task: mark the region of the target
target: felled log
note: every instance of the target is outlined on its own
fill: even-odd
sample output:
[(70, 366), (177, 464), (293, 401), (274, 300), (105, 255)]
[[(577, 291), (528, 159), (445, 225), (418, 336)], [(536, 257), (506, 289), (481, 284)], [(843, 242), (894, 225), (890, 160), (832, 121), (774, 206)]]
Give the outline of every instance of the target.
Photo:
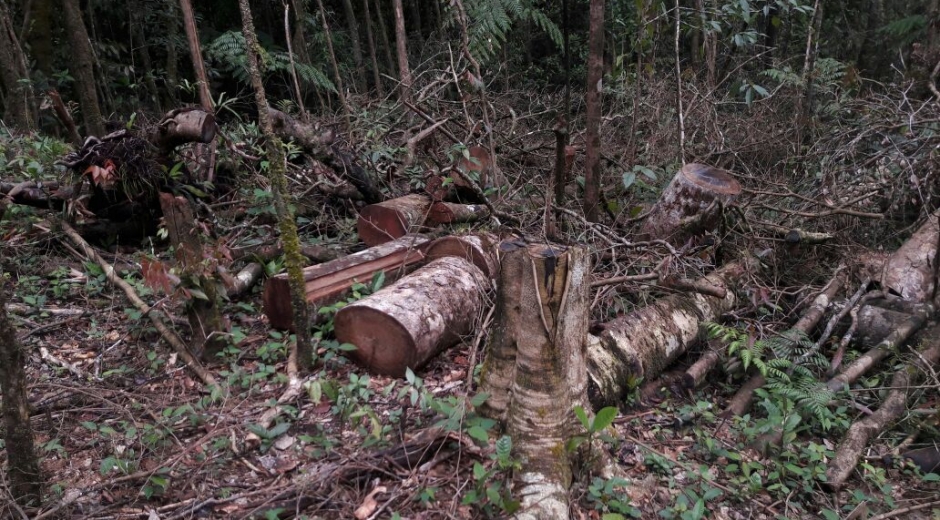
[(858, 324), (856, 337), (858, 345), (872, 345), (880, 342), (900, 326), (911, 314), (878, 306), (875, 301), (861, 307), (857, 314)]
[(713, 229), (721, 217), (723, 207), (732, 202), (741, 193), (741, 186), (729, 173), (707, 165), (692, 163), (686, 165), (677, 173), (647, 217), (641, 229), (641, 235), (647, 238), (664, 239), (680, 246), (691, 237)]
[(209, 143), (214, 140), (217, 126), (214, 115), (198, 107), (187, 107), (173, 110), (166, 114), (157, 126), (150, 140), (166, 154), (181, 144), (192, 142), (203, 143)]
[(508, 242), (500, 246), (503, 257), (497, 300), (496, 321), (491, 333), (482, 377), (481, 390), (491, 395), (479, 410), (483, 414), (502, 421), (513, 440), (513, 456), (522, 462), (522, 469), (516, 473), (514, 494), (521, 500), (521, 512), (516, 518), (534, 519), (547, 518), (568, 519), (568, 487), (572, 478), (571, 454), (564, 448), (576, 430), (571, 426), (579, 423), (572, 413), (574, 405), (585, 407), (587, 374), (583, 348), (587, 334), (590, 305), (589, 291), (590, 259), (585, 248), (519, 244)]
[(891, 291), (906, 300), (921, 302), (928, 300), (934, 296), (936, 269), (934, 265), (934, 260), (940, 235), (940, 209), (928, 217), (927, 221), (886, 261), (882, 281), (882, 285), (886, 291)]
[(499, 272), (499, 262), (497, 251), (499, 240), (497, 236), (487, 233), (482, 233), (477, 235), (449, 236), (435, 240), (427, 248), (426, 255), (429, 260), (451, 256), (463, 258), (476, 266), (490, 278), (495, 279)]
[[(846, 282), (846, 275), (842, 270), (838, 270), (834, 276), (816, 297), (811, 305), (794, 326), (782, 334), (786, 335), (807, 335), (815, 328)], [(721, 418), (729, 418), (744, 415), (751, 405), (755, 391), (763, 386), (766, 382), (764, 376), (758, 373), (750, 377), (735, 394), (721, 414)]]
[(25, 205), (39, 208), (61, 210), (66, 202), (71, 196), (72, 191), (71, 187), (63, 187), (57, 182), (26, 181), (19, 183), (0, 183), (0, 195), (7, 197), (15, 204)]
[(398, 238), (410, 233), (418, 232), (426, 220), (431, 202), (426, 196), (418, 194), (411, 194), (405, 196), (366, 206), (360, 212), (357, 223), (357, 231), (361, 240), (369, 246), (375, 246)]
[[(924, 373), (940, 360), (940, 326), (935, 325), (924, 331), (924, 348), (920, 353), (916, 362), (905, 366), (893, 376), (887, 397), (876, 412), (851, 425), (839, 446), (827, 470), (825, 485), (833, 491), (841, 488), (856, 466), (867, 446), (870, 439), (880, 433), (888, 426), (903, 416), (907, 409), (908, 389), (919, 385), (924, 378)], [(927, 367), (918, 365), (925, 363)]]
[(358, 348), (351, 354), (362, 365), (373, 372), (400, 377), (404, 375), (407, 368), (418, 369), (440, 351), (457, 343), (461, 337), (472, 332), (484, 309), (490, 283), (487, 277), (474, 265), (458, 257), (446, 257), (435, 260), (393, 284), (365, 298), (344, 307), (337, 312), (334, 321), (336, 336), (340, 342), (353, 344)]
[(717, 349), (709, 349), (694, 363), (682, 374), (682, 385), (687, 391), (692, 391), (698, 388), (704, 381), (706, 377), (717, 365), (722, 356)]
[(694, 342), (698, 340), (702, 323), (715, 320), (720, 315), (734, 308), (737, 301), (733, 288), (755, 264), (752, 260), (743, 260), (725, 266), (704, 278), (709, 285), (726, 289), (725, 297), (721, 299), (699, 293), (672, 295), (629, 314), (602, 325), (599, 333), (589, 339), (588, 353), (590, 381), (589, 396), (595, 408), (619, 404), (638, 378), (651, 379), (656, 377)]
[(469, 204), (462, 204), (439, 201), (431, 204), (427, 217), (428, 224), (435, 225), (461, 223), (478, 221), (489, 217), (489, 210), (485, 205)]
[[(386, 280), (394, 280), (412, 269), (425, 258), (424, 248), (428, 242), (428, 238), (418, 235), (408, 235), (387, 243), (358, 252), (342, 258), (305, 268), (304, 275), (307, 302), (315, 304), (332, 302), (340, 298), (356, 282), (368, 282), (375, 273), (381, 271), (385, 273)], [(266, 280), (263, 297), (263, 310), (273, 328), (284, 330), (293, 328), (293, 316), (290, 297), (289, 283), (286, 274), (280, 274)]]
[(935, 312), (931, 305), (921, 313), (911, 315), (906, 319), (893, 331), (873, 348), (863, 354), (843, 369), (843, 371), (828, 381), (827, 386), (831, 391), (839, 391), (853, 383), (892, 352), (901, 347)]

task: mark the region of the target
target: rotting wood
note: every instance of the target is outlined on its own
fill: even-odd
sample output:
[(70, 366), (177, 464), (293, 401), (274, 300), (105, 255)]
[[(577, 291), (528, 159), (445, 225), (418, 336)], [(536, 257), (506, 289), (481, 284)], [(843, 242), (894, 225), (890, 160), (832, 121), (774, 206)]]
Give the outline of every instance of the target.
[(906, 412), (909, 388), (919, 385), (924, 378), (925, 367), (929, 368), (940, 360), (940, 325), (935, 325), (925, 330), (922, 335), (925, 343), (916, 360), (896, 372), (891, 381), (891, 390), (876, 412), (851, 425), (845, 435), (827, 469), (825, 486), (834, 491), (839, 490), (851, 474), (861, 457), (870, 439), (881, 432), (888, 426), (900, 418)]
[(361, 210), (357, 222), (357, 231), (361, 241), (370, 246), (375, 246), (401, 237), (407, 234), (418, 232), (422, 227), (427, 217), (430, 205), (430, 201), (426, 196), (418, 194), (411, 194), (405, 196), (370, 205)]
[(166, 154), (179, 145), (190, 142), (205, 143), (211, 143), (215, 138), (217, 126), (214, 115), (200, 108), (190, 107), (170, 111), (160, 121), (150, 139), (156, 145)]
[(911, 315), (878, 344), (845, 367), (842, 372), (828, 381), (827, 386), (832, 391), (839, 391), (855, 382), (861, 376), (886, 357), (895, 349), (901, 347), (905, 341), (913, 335), (934, 313), (933, 307), (929, 306), (924, 312)]
[[(395, 280), (425, 259), (425, 249), (429, 240), (421, 235), (407, 235), (398, 239), (328, 262), (305, 268), (303, 272), (307, 302), (313, 304), (329, 303), (339, 298), (356, 282), (367, 283), (376, 272), (383, 271), (387, 281)], [(263, 296), (263, 308), (271, 326), (281, 330), (293, 328), (293, 322), (287, 274), (280, 274), (267, 280)]]
[(487, 233), (483, 233), (475, 235), (451, 236), (443, 237), (432, 242), (427, 248), (426, 253), (428, 260), (450, 256), (460, 257), (474, 264), (490, 278), (495, 279), (499, 272), (499, 262), (497, 251), (499, 240), (497, 236)]
[(722, 208), (732, 202), (741, 192), (741, 186), (728, 172), (706, 165), (692, 163), (684, 166), (675, 176), (646, 218), (640, 232), (642, 236), (662, 238), (676, 245), (681, 245), (691, 237), (713, 229), (721, 217)]
[(487, 276), (478, 268), (466, 260), (456, 257), (438, 258), (394, 283), (365, 298), (344, 307), (337, 312), (334, 323), (337, 339), (343, 343), (351, 343), (357, 347), (352, 356), (366, 368), (376, 373), (404, 377), (407, 367), (416, 370), (442, 350), (459, 342), (462, 337), (471, 333), (483, 313), (486, 303), (486, 295), (491, 285)]
[(723, 299), (699, 293), (677, 294), (661, 299), (652, 304), (603, 325), (596, 337), (589, 340), (588, 353), (590, 381), (589, 395), (595, 408), (619, 404), (634, 382), (641, 378), (648, 379), (655, 378), (693, 343), (699, 339), (702, 323), (715, 320), (723, 313), (732, 310), (737, 302), (734, 288), (756, 263), (749, 258), (727, 265), (705, 277), (706, 284), (727, 290)]
[(722, 356), (717, 349), (709, 349), (694, 363), (682, 374), (682, 385), (687, 390), (695, 390), (703, 383), (706, 377), (717, 365)]
[(917, 302), (923, 302), (931, 299), (934, 295), (936, 278), (934, 260), (940, 235), (940, 209), (929, 216), (924, 224), (893, 254), (886, 261), (883, 274), (881, 279), (884, 290), (900, 295), (902, 299)]
[(522, 470), (516, 473), (515, 484), (523, 513), (516, 518), (568, 518), (568, 490), (573, 476), (571, 455), (564, 449), (579, 424), (572, 412), (574, 406), (586, 406), (587, 375), (584, 349), (590, 304), (589, 294), (590, 258), (584, 248), (505, 242), (499, 247), (503, 255), (497, 301), (496, 322), (492, 330), (482, 377), (481, 390), (491, 395), (480, 409), (480, 413), (502, 421), (512, 439), (514, 455), (522, 461)]

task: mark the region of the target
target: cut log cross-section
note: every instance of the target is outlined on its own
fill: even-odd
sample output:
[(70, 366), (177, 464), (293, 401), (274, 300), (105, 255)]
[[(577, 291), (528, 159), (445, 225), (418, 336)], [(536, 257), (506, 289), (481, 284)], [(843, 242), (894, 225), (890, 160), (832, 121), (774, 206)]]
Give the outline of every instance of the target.
[(407, 368), (417, 369), (442, 350), (457, 343), (461, 337), (470, 334), (483, 313), (491, 283), (487, 276), (475, 266), (462, 258), (444, 257), (433, 261), (395, 283), (338, 311), (334, 321), (337, 340), (357, 346), (352, 356), (361, 364), (373, 372), (400, 377), (405, 375)]
[[(384, 272), (387, 280), (394, 280), (414, 268), (425, 259), (424, 249), (428, 243), (428, 239), (420, 235), (407, 235), (396, 240), (328, 262), (305, 268), (304, 275), (307, 302), (315, 304), (332, 302), (339, 298), (356, 282), (366, 282), (378, 271)], [(272, 327), (283, 330), (293, 328), (293, 321), (288, 280), (286, 274), (281, 274), (271, 278), (266, 282), (263, 297), (264, 311)]]
[(499, 262), (497, 253), (498, 239), (494, 234), (483, 233), (478, 235), (452, 236), (444, 237), (436, 240), (429, 245), (426, 252), (427, 258), (431, 260), (444, 257), (453, 256), (463, 258), (476, 266), (490, 278), (495, 279), (499, 272)]
[(375, 246), (398, 238), (410, 233), (419, 232), (427, 217), (431, 203), (429, 197), (419, 194), (413, 194), (381, 202), (367, 206), (361, 210), (357, 223), (357, 230), (361, 240), (369, 246)]
[(177, 109), (167, 113), (157, 126), (155, 133), (151, 140), (166, 152), (178, 146), (187, 142), (208, 143), (213, 142), (216, 132), (216, 120), (212, 114), (201, 109), (190, 107), (192, 108)]
[(641, 230), (641, 235), (647, 238), (664, 239), (678, 245), (682, 244), (691, 237), (712, 230), (720, 219), (722, 208), (732, 202), (741, 193), (742, 187), (728, 172), (706, 165), (691, 163), (683, 167), (673, 179), (647, 217)]

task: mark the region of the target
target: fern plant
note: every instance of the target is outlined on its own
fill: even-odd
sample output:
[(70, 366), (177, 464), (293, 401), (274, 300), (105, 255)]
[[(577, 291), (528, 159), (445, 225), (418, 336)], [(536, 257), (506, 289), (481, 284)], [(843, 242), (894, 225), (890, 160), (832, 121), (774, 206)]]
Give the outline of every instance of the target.
[[(545, 12), (534, 6), (532, 0), (465, 0), (463, 4), (466, 11), (470, 52), (478, 61), (485, 62), (497, 55), (505, 43), (510, 30), (515, 22), (530, 21), (547, 34), (552, 41), (559, 49), (563, 49), (563, 36), (561, 31)], [(448, 7), (445, 27), (454, 27), (457, 23), (457, 17), (453, 16), (452, 7)]]
[(744, 330), (715, 323), (706, 323), (706, 329), (710, 337), (728, 344), (728, 356), (737, 356), (746, 371), (752, 365), (766, 380), (765, 386), (771, 399), (779, 403), (790, 401), (796, 405), (797, 410), (814, 417), (825, 432), (832, 427), (834, 416), (828, 407), (835, 395), (816, 375), (829, 367), (828, 360), (816, 350), (815, 345), (805, 333), (792, 329), (771, 337), (755, 339)]
[[(245, 82), (249, 81), (244, 37), (241, 31), (226, 31), (206, 46), (206, 55), (214, 64), (240, 81)], [(261, 48), (260, 64), (262, 75), (269, 75), (283, 73), (290, 73), (291, 67), (290, 58), (287, 52), (275, 49), (267, 49)], [(335, 85), (315, 66), (295, 61), (295, 66), (299, 81), (309, 86), (335, 92)]]

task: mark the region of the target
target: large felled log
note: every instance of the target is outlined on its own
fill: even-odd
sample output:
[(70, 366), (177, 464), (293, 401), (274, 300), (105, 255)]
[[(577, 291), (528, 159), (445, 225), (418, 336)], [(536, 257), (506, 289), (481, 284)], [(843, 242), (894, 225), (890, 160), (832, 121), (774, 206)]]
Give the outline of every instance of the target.
[(713, 228), (720, 218), (722, 208), (734, 200), (741, 191), (741, 186), (728, 172), (706, 165), (692, 163), (684, 166), (673, 179), (647, 217), (641, 230), (642, 235), (649, 238), (665, 239), (675, 244), (683, 244), (688, 238), (705, 232)]
[(477, 267), (463, 259), (455, 257), (446, 257), (435, 260), (393, 284), (367, 297), (339, 310), (334, 321), (336, 336), (339, 341), (355, 345), (358, 349), (352, 353), (357, 361), (370, 370), (382, 374), (402, 377), (408, 368), (417, 369), (443, 349), (456, 344), (462, 336), (470, 334), (483, 312), (490, 281)]
[[(904, 367), (893, 376), (887, 398), (875, 413), (851, 425), (846, 434), (826, 472), (827, 477), (825, 485), (834, 490), (840, 489), (854, 469), (866, 448), (869, 440), (903, 415), (907, 408), (908, 389), (917, 386), (923, 380), (925, 369), (931, 370), (933, 365), (940, 359), (940, 326), (935, 325), (924, 331), (925, 347), (918, 357), (918, 363), (913, 363)], [(927, 367), (917, 365), (923, 362)]]
[(484, 205), (451, 203), (449, 202), (438, 201), (431, 204), (427, 219), (427, 223), (435, 225), (471, 222), (481, 220), (489, 216), (489, 209)]
[(166, 114), (157, 126), (150, 140), (165, 152), (169, 151), (182, 144), (190, 142), (209, 143), (213, 141), (216, 131), (216, 123), (214, 115), (200, 108), (194, 107), (173, 110)]
[(450, 256), (460, 257), (472, 263), (493, 280), (498, 276), (499, 268), (499, 261), (497, 251), (499, 239), (494, 235), (486, 233), (476, 235), (450, 236), (437, 239), (428, 246), (426, 253), (429, 260)]
[(734, 308), (737, 300), (733, 289), (755, 262), (743, 260), (723, 267), (705, 277), (706, 283), (726, 290), (724, 299), (699, 293), (673, 295), (603, 325), (600, 332), (589, 340), (588, 353), (590, 382), (589, 395), (595, 408), (618, 404), (638, 378), (652, 379), (657, 376), (695, 341), (699, 339), (701, 326), (704, 321), (714, 321), (720, 315)]
[[(394, 280), (412, 269), (425, 258), (424, 249), (429, 241), (426, 237), (418, 235), (407, 235), (396, 240), (328, 262), (305, 268), (304, 275), (307, 303), (325, 303), (334, 301), (340, 297), (356, 282), (368, 282), (375, 272), (384, 271), (387, 280)], [(264, 311), (272, 327), (279, 329), (291, 329), (293, 325), (292, 311), (288, 279), (286, 274), (280, 274), (269, 279), (265, 285), (263, 300)]]
[(357, 231), (362, 241), (369, 246), (375, 246), (395, 239), (410, 233), (418, 232), (427, 218), (430, 202), (427, 196), (418, 194), (413, 194), (393, 199), (367, 206), (361, 210), (357, 223)]
[(934, 292), (936, 269), (934, 265), (938, 241), (940, 237), (940, 209), (928, 217), (927, 221), (886, 261), (882, 281), (882, 286), (907, 300), (922, 302), (933, 297)]
[(524, 464), (515, 477), (517, 494), (521, 502), (521, 512), (515, 518), (536, 519), (568, 519), (568, 488), (572, 479), (572, 464), (566, 447), (578, 423), (572, 412), (574, 406), (585, 406), (587, 377), (584, 350), (590, 305), (589, 292), (590, 260), (585, 248), (519, 244), (508, 242), (500, 246), (503, 256), (497, 300), (496, 323), (491, 333), (483, 371), (481, 389), (490, 395), (480, 412), (503, 421), (513, 441), (514, 455)]

